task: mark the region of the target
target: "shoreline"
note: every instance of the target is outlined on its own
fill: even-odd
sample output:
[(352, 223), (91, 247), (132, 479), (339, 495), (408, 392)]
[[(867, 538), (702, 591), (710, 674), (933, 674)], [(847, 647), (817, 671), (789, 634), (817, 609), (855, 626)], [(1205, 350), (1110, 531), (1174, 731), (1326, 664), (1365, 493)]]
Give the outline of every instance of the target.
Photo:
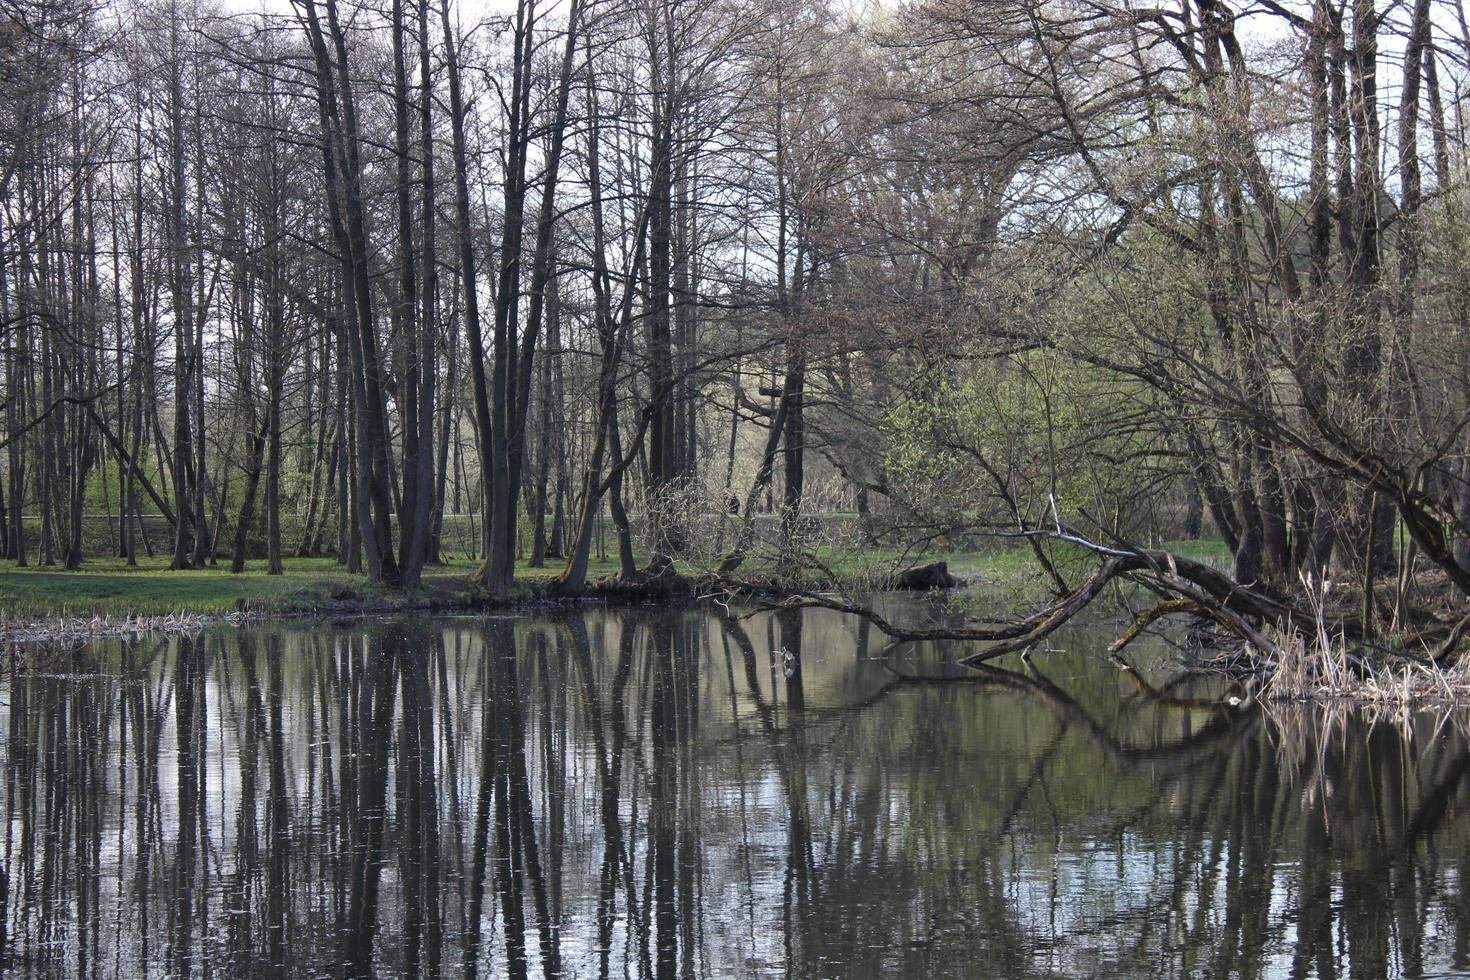
[[(166, 594), (179, 600), (172, 610), (144, 591), (107, 590), (121, 576), (100, 572), (0, 574), (0, 602), (16, 599), (4, 591), (8, 584), (37, 577), (66, 578), (69, 599), (77, 599), (74, 587), (90, 577), (96, 586), (81, 599), (82, 612), (70, 612), (66, 603), (46, 602), (40, 591), (19, 609), (0, 604), (0, 642), (15, 648), (50, 643), (80, 643), (111, 638), (179, 635), (215, 627), (426, 616), (472, 617), (500, 612), (527, 615), (591, 607), (688, 606), (708, 604), (718, 595), (739, 595), (760, 601), (792, 592), (759, 580), (740, 582), (685, 576), (629, 581), (600, 576), (575, 595), (559, 594), (550, 575), (524, 574), (506, 594), (493, 596), (478, 589), (466, 575), (443, 570), (412, 590), (389, 590), (320, 569), (288, 578), (198, 570), (159, 580), (147, 572), (124, 573), (131, 584), (163, 581), (178, 586)], [(1395, 660), (1376, 663), (1349, 654), (1341, 639), (1324, 645), (1325, 631), (1309, 637), (1295, 631), (1278, 639), (1277, 654), (1290, 651), (1293, 656), (1273, 658), (1247, 653), (1244, 662), (1223, 643), (1214, 657), (1191, 656), (1178, 663), (1186, 673), (1226, 675), (1249, 683), (1262, 701), (1420, 707), (1470, 704), (1470, 657), (1450, 668)], [(803, 583), (800, 590), (810, 597), (831, 590), (833, 583), (823, 576)], [(989, 576), (952, 578), (951, 584), (962, 587), (990, 584)], [(127, 603), (135, 594), (151, 600), (141, 609)], [(920, 628), (907, 641), (925, 638)], [(933, 594), (910, 588), (910, 595)]]
[(0, 612), (0, 644), (83, 641), (129, 635), (186, 633), (217, 625), (244, 626), (295, 621), (361, 619), (424, 615), (469, 616), (507, 611), (530, 613), (555, 609), (598, 606), (636, 606), (657, 602), (670, 605), (699, 602), (694, 592), (695, 579), (673, 584), (592, 583), (578, 595), (560, 595), (540, 583), (518, 585), (513, 593), (500, 597), (427, 588), (379, 597), (361, 597), (266, 605), (241, 602), (234, 611), (196, 610), (185, 607), (167, 613), (103, 612), (72, 614), (63, 609), (46, 615), (20, 616)]
[[(115, 564), (70, 571), (46, 567), (0, 570), (0, 643), (78, 640), (130, 634), (183, 632), (217, 624), (242, 625), (262, 622), (423, 615), (472, 615), (504, 611), (526, 612), (584, 606), (680, 605), (700, 602), (702, 592), (725, 592), (732, 584), (711, 576), (671, 573), (662, 577), (618, 578), (611, 562), (598, 563), (584, 588), (572, 594), (558, 590), (553, 567), (522, 567), (509, 590), (494, 596), (473, 581), (473, 564), (446, 564), (427, 571), (418, 587), (394, 590), (346, 572), (328, 559), (288, 563), (286, 574), (272, 577), (255, 568), (236, 575), (219, 566), (173, 572), (156, 563), (149, 567), (120, 567)], [(737, 591), (749, 595), (781, 592), (759, 574), (737, 586)], [(800, 589), (826, 592), (837, 587), (830, 575), (807, 576)], [(950, 577), (949, 585), (975, 584), (983, 579)], [(890, 572), (897, 589), (900, 573)]]

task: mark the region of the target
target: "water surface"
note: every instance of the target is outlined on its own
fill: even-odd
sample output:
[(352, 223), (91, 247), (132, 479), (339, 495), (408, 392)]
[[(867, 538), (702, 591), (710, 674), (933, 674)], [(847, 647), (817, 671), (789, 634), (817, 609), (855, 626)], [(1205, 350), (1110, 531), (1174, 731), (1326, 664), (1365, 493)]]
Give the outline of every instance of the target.
[(1120, 671), (1102, 656), (1113, 631), (1073, 631), (1033, 661), (977, 672), (952, 665), (960, 646), (891, 648), (859, 621), (825, 612), (736, 615), (651, 609), (582, 611), (552, 616), (269, 626), (178, 637), (47, 645), (13, 650), (0, 688), (4, 824), (0, 965), (9, 976), (526, 976), (627, 977), (1430, 976), (1469, 970), (1470, 745), (1463, 713), (1376, 714), (1337, 708), (1229, 708), (1220, 682), (1181, 681), (1159, 649), (1139, 651), (1137, 674)]

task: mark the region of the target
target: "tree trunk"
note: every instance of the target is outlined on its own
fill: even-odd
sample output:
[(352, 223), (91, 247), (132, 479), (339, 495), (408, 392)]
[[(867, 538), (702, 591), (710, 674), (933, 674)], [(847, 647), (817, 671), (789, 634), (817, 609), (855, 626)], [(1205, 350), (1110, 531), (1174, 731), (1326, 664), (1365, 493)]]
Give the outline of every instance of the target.
[(252, 432), (246, 467), (246, 480), (241, 507), (236, 523), (232, 553), (231, 574), (238, 574), (245, 571), (248, 551), (248, 539), (253, 528), (258, 490), (264, 464), (265, 447), (270, 436), (270, 421), (267, 416), (259, 432)]

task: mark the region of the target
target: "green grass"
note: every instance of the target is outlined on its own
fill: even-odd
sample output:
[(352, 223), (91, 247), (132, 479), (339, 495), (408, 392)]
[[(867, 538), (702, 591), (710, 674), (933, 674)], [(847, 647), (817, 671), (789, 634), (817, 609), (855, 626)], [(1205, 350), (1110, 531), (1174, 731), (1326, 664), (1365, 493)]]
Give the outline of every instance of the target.
[[(840, 577), (860, 576), (878, 571), (892, 571), (935, 560), (945, 560), (952, 574), (966, 579), (1003, 580), (1029, 576), (1040, 572), (1031, 548), (1023, 544), (1010, 544), (975, 551), (929, 552), (891, 548), (868, 548), (859, 550), (828, 548), (817, 549), (817, 558)], [(1219, 539), (1161, 541), (1156, 546), (1182, 557), (1204, 562), (1228, 563), (1231, 558), (1229, 551)], [(1058, 565), (1073, 568), (1095, 564), (1097, 558), (1081, 548), (1065, 544), (1048, 543), (1048, 553)]]
[(1232, 555), (1222, 540), (1213, 538), (1199, 538), (1201, 539), (1168, 541), (1161, 543), (1157, 546), (1180, 557), (1205, 562), (1228, 566), (1232, 559)]
[[(477, 564), (462, 558), (425, 570), (422, 588), (412, 592), (390, 590), (348, 573), (332, 559), (287, 559), (284, 576), (265, 575), (263, 560), (252, 562), (243, 575), (230, 574), (227, 564), (189, 571), (171, 571), (162, 555), (130, 567), (117, 558), (92, 558), (78, 571), (0, 564), (0, 614), (13, 619), (139, 615), (150, 616), (183, 612), (205, 615), (229, 613), (245, 608), (259, 612), (287, 614), (351, 605), (407, 608), (416, 605), (449, 605), (472, 597)], [(947, 560), (952, 573), (980, 585), (1014, 589), (1039, 580), (1040, 572), (1028, 547), (1012, 546), (972, 552), (928, 553), (887, 548), (823, 550), (817, 557), (843, 580), (860, 581), (934, 559)], [(1220, 541), (1166, 541), (1162, 546), (1184, 557), (1225, 563), (1230, 557)], [(561, 561), (551, 561), (539, 570), (520, 564), (515, 575), (527, 598), (561, 572)], [(592, 559), (588, 581), (617, 574), (617, 561)], [(1070, 561), (1072, 570), (1094, 561), (1089, 555), (1056, 556)], [(762, 567), (762, 556), (754, 554), (744, 571), (753, 572)]]
[[(20, 619), (78, 616), (163, 615), (180, 612), (209, 615), (234, 612), (240, 609), (282, 613), (303, 612), (346, 601), (409, 606), (417, 601), (450, 600), (471, 594), (476, 564), (463, 559), (425, 570), (422, 589), (409, 593), (391, 591), (368, 581), (364, 576), (349, 574), (332, 559), (287, 559), (283, 576), (266, 575), (264, 561), (251, 562), (244, 574), (230, 574), (227, 565), (182, 571), (169, 570), (167, 558), (156, 557), (129, 568), (120, 558), (88, 559), (81, 571), (0, 565), (0, 614)], [(543, 568), (517, 567), (517, 579), (529, 588), (548, 582), (561, 571), (561, 561), (551, 561)], [(589, 578), (612, 574), (616, 563), (592, 561)]]
[(964, 578), (1007, 576), (1024, 573), (1033, 561), (1030, 549), (1002, 547), (986, 551), (938, 552), (882, 547), (855, 550), (824, 547), (816, 550), (817, 560), (840, 578), (860, 578), (896, 572), (914, 566), (937, 560), (945, 560), (951, 573)]

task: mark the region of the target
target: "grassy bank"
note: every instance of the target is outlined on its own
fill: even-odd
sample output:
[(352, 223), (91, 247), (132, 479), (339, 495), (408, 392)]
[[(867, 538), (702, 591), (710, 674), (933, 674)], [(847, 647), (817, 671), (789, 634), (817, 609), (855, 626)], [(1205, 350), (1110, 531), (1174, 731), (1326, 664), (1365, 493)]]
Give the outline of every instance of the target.
[[(14, 621), (65, 617), (195, 615), (212, 616), (242, 612), (288, 615), (344, 609), (473, 608), (478, 597), (472, 581), (477, 565), (464, 559), (427, 568), (420, 589), (409, 591), (384, 589), (360, 575), (349, 574), (331, 558), (286, 560), (284, 576), (266, 575), (263, 562), (252, 562), (245, 573), (232, 575), (225, 564), (187, 571), (170, 571), (166, 557), (158, 556), (131, 567), (116, 558), (89, 559), (82, 570), (0, 564), (0, 616)], [(1007, 547), (983, 551), (932, 555), (884, 548), (824, 552), (817, 559), (845, 581), (878, 581), (885, 575), (937, 557), (948, 562), (952, 573), (982, 587), (1019, 587), (1038, 572), (1028, 549)], [(515, 574), (521, 591), (511, 598), (531, 598), (562, 570), (560, 561), (554, 561), (539, 569), (522, 563)], [(1170, 545), (1182, 554), (1213, 558), (1221, 546), (1212, 542), (1178, 542)], [(588, 581), (617, 574), (616, 562), (592, 560)], [(746, 571), (757, 572), (760, 562), (754, 559)]]
[[(145, 629), (171, 631), (229, 617), (388, 614), (399, 612), (468, 612), (494, 605), (536, 601), (561, 569), (559, 560), (541, 568), (518, 565), (514, 593), (492, 599), (474, 585), (477, 564), (464, 559), (426, 569), (421, 586), (413, 590), (389, 589), (347, 572), (332, 559), (288, 559), (283, 576), (266, 575), (262, 561), (236, 576), (225, 565), (173, 572), (160, 556), (131, 567), (119, 559), (92, 559), (82, 571), (0, 565), (0, 639), (40, 639), (60, 635), (91, 636)], [(1333, 699), (1395, 703), (1461, 701), (1470, 696), (1470, 657), (1445, 670), (1420, 658), (1383, 660), (1366, 651), (1354, 652), (1320, 620), (1271, 631), (1271, 650), (1242, 651), (1233, 648), (1198, 666), (1252, 678), (1262, 700)], [(944, 560), (967, 587), (949, 595), (954, 609), (987, 608), (994, 614), (1032, 609), (1055, 598), (1029, 547), (1003, 547), (982, 551), (931, 554), (880, 548), (821, 551), (809, 567), (815, 588), (826, 588), (833, 576), (843, 586), (858, 590), (879, 586), (896, 572), (930, 560)], [(1174, 554), (1218, 565), (1228, 564), (1228, 552), (1216, 541), (1175, 541), (1162, 545)], [(1074, 582), (1095, 560), (1094, 556), (1053, 548), (1050, 558)], [(769, 556), (752, 555), (741, 574), (755, 581), (770, 572)], [(616, 577), (616, 561), (592, 561), (588, 581)], [(603, 593), (612, 600), (648, 600), (648, 595)], [(680, 572), (697, 576), (701, 569), (681, 567)]]
[[(475, 595), (472, 580), (477, 566), (466, 560), (428, 568), (417, 590), (390, 590), (368, 581), (364, 576), (349, 574), (332, 559), (289, 559), (281, 576), (266, 575), (263, 562), (254, 562), (242, 575), (231, 574), (227, 565), (182, 571), (169, 570), (167, 558), (142, 559), (132, 568), (120, 559), (90, 559), (81, 571), (65, 571), (58, 568), (0, 566), (0, 614), (12, 620), (104, 616), (157, 616), (181, 613), (209, 616), (242, 612), (285, 615), (358, 608), (444, 608), (473, 605)], [(516, 574), (529, 596), (560, 572), (561, 562), (552, 562), (543, 568), (519, 567)], [(592, 562), (592, 577), (612, 574), (615, 564)]]

